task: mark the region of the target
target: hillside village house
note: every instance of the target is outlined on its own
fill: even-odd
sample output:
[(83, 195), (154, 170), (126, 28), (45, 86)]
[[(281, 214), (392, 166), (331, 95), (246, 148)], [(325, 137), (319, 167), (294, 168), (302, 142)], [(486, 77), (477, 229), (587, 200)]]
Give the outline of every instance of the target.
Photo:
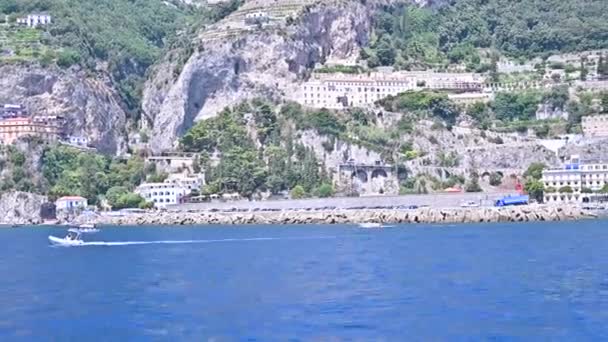
[(135, 193), (141, 196), (148, 202), (153, 203), (155, 207), (160, 208), (165, 207), (168, 205), (180, 204), (182, 198), (190, 193), (189, 189), (179, 185), (168, 182), (162, 183), (143, 183), (136, 188)]
[(169, 183), (188, 189), (190, 193), (192, 190), (200, 191), (201, 187), (205, 185), (205, 177), (204, 173), (201, 173), (190, 175), (186, 173), (180, 173), (176, 174), (170, 174), (164, 183)]
[(608, 115), (590, 115), (582, 117), (582, 126), (583, 134), (587, 137), (608, 137)]
[(40, 26), (44, 26), (52, 23), (52, 18), (49, 14), (43, 13), (39, 13), (41, 14), (30, 14), (26, 17), (20, 18), (17, 19), (17, 24), (24, 25), (34, 28)]
[(78, 196), (66, 196), (60, 198), (56, 200), (55, 205), (57, 211), (61, 211), (68, 212), (74, 210), (84, 209), (88, 206), (88, 202), (86, 198)]
[(36, 136), (46, 141), (55, 141), (61, 138), (64, 132), (63, 122), (64, 123), (63, 117), (58, 116), (36, 116), (32, 117), (17, 117), (4, 119), (0, 119), (0, 144), (11, 144), (20, 138), (28, 136)]
[(163, 171), (171, 173), (179, 173), (184, 172), (184, 170), (188, 171), (193, 172), (194, 166), (198, 160), (198, 154), (194, 153), (166, 153), (159, 156), (151, 156), (146, 159), (146, 163), (154, 164), (157, 169)]
[[(593, 201), (595, 197), (602, 196), (594, 193), (589, 193), (589, 189), (594, 192), (601, 190), (608, 182), (608, 161), (594, 160), (587, 160), (583, 161), (577, 156), (572, 156), (568, 164), (567, 162), (563, 167), (545, 170), (542, 173), (542, 181), (545, 187), (544, 202), (548, 203), (557, 202), (582, 202), (584, 203)], [(571, 187), (572, 193), (559, 191), (565, 187)]]

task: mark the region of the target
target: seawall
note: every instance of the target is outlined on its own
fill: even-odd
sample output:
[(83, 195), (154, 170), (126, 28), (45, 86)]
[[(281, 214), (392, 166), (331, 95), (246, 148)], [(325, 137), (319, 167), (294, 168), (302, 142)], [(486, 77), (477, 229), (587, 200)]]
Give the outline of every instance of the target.
[(493, 207), (465, 208), (423, 208), (408, 210), (403, 209), (325, 210), (314, 211), (300, 210), (248, 212), (176, 211), (161, 211), (142, 214), (133, 214), (126, 216), (100, 216), (97, 221), (101, 224), (124, 225), (187, 225), (210, 224), (340, 224), (375, 223), (397, 224), (406, 223), (425, 223), (440, 224), (494, 222), (520, 222), (576, 220), (596, 217), (594, 214), (577, 206), (559, 206), (538, 205), (534, 206), (506, 207), (501, 208)]

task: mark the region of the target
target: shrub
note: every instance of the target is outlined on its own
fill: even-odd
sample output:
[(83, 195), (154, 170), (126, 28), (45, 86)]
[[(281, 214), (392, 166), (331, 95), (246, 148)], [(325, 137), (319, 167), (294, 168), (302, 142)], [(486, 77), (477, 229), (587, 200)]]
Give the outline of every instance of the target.
[(489, 182), (491, 186), (498, 186), (502, 184), (502, 180), (503, 176), (500, 173), (494, 172), (490, 174)]
[(569, 186), (564, 186), (558, 189), (559, 194), (560, 193), (573, 193), (573, 189)]
[(298, 185), (297, 185), (291, 190), (290, 194), (292, 199), (298, 199), (305, 198), (306, 196), (306, 192), (302, 186)]
[(475, 177), (474, 177), (466, 184), (465, 189), (466, 192), (481, 192), (483, 191), (479, 184), (478, 179)]
[(333, 186), (331, 184), (325, 183), (324, 183), (315, 190), (316, 197), (325, 198), (333, 196), (334, 192)]

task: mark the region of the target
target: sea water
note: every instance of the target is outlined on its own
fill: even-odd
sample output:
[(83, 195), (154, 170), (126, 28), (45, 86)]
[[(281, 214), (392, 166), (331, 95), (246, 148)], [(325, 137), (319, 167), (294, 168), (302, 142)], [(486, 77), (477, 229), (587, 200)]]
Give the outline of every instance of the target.
[(104, 228), (102, 233), (87, 235), (86, 240), (95, 244), (79, 247), (50, 247), (47, 235), (64, 235), (65, 228), (0, 229), (0, 340), (108, 341), (147, 340), (237, 341), (336, 340), (389, 341), (416, 340), (602, 340), (608, 335), (608, 221), (556, 223), (398, 226), (390, 229), (363, 229), (353, 226), (246, 226)]

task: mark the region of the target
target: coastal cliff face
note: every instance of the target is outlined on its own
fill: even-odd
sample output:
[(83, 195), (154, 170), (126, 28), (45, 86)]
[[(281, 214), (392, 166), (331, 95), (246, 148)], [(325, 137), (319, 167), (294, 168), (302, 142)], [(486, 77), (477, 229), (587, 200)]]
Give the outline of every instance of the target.
[(37, 224), (41, 222), (41, 208), (43, 204), (47, 202), (47, 197), (23, 192), (9, 192), (0, 195), (0, 224)]
[[(336, 59), (350, 58), (357, 55), (361, 46), (366, 43), (370, 32), (370, 17), (365, 6), (358, 2), (332, 1), (304, 8), (293, 23), (271, 28), (260, 28), (256, 30), (243, 30), (234, 35), (223, 35), (219, 38), (207, 30), (201, 31), (197, 49), (181, 69), (176, 79), (173, 72), (179, 68), (178, 61), (166, 60), (157, 65), (145, 86), (142, 107), (144, 115), (153, 125), (151, 147), (157, 151), (172, 147), (179, 136), (192, 126), (194, 122), (214, 115), (225, 107), (250, 98), (259, 97), (279, 100), (292, 92), (297, 84), (316, 63), (322, 63), (329, 58)], [(234, 20), (229, 17), (224, 20)]]
[(0, 69), (0, 103), (23, 104), (32, 115), (60, 115), (65, 117), (67, 121), (66, 127), (68, 135), (85, 136), (89, 138), (92, 146), (103, 152), (113, 154), (124, 152), (126, 148), (125, 136), (126, 112), (120, 107), (116, 93), (106, 81), (89, 77), (84, 71), (72, 70), (66, 71), (52, 67), (44, 68), (36, 66), (8, 65), (2, 65)]

